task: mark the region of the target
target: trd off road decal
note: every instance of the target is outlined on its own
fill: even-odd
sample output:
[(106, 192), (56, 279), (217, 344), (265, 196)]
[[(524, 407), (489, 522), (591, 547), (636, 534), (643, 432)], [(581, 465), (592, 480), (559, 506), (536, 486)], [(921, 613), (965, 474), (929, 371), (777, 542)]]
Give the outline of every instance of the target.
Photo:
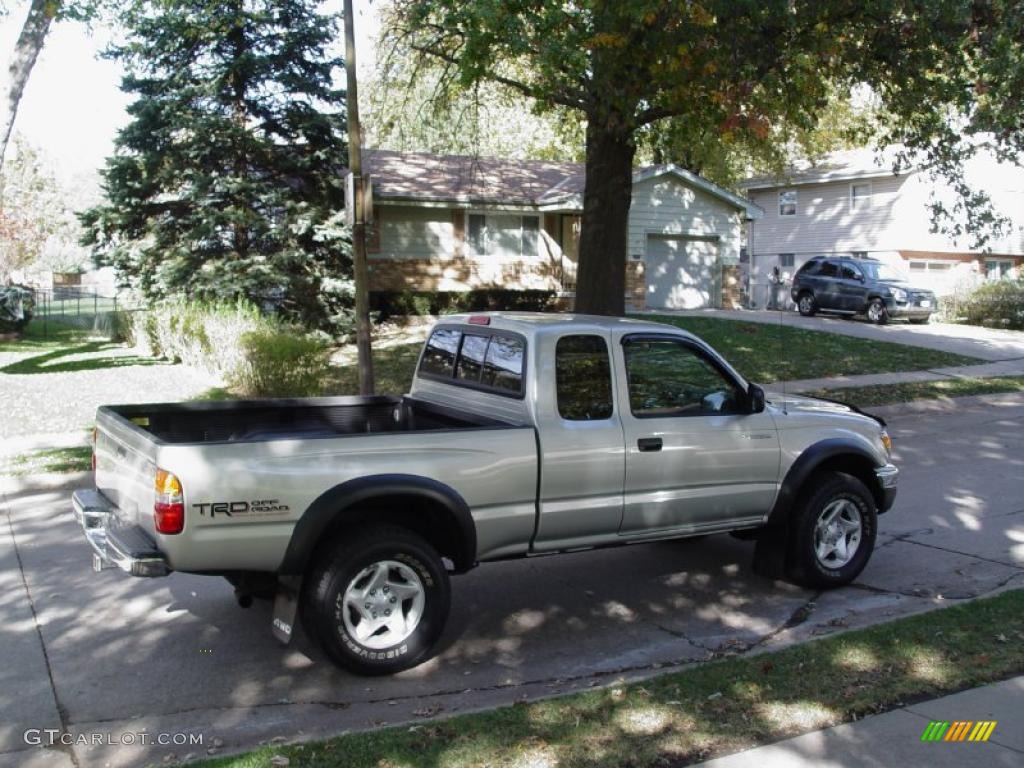
[(261, 500), (222, 502), (202, 502), (193, 504), (192, 508), (197, 510), (201, 516), (208, 516), (213, 519), (218, 516), (229, 517), (255, 517), (270, 516), (286, 514), (290, 511), (290, 507), (277, 499), (265, 499)]

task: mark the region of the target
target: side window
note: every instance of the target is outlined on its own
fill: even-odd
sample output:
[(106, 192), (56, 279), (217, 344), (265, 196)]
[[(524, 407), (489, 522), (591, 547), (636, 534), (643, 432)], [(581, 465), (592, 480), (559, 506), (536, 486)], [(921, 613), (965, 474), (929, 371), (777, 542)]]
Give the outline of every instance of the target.
[(798, 272), (798, 275), (803, 276), (814, 276), (818, 273), (821, 262), (813, 260), (805, 263)]
[(830, 261), (823, 261), (818, 275), (825, 277), (838, 277), (838, 266), (836, 262)]
[(438, 329), (433, 332), (427, 343), (419, 368), (419, 373), (436, 376), (451, 377), (462, 333), (453, 329)]
[(860, 270), (852, 264), (843, 263), (840, 268), (840, 275), (843, 279), (860, 280), (863, 276)]
[(523, 387), (522, 380), (524, 354), (524, 343), (518, 338), (496, 335), (491, 337), (484, 361), (482, 375), (480, 383), (489, 387), (521, 395)]
[(684, 344), (673, 340), (640, 340), (626, 342), (624, 349), (631, 411), (637, 417), (684, 416), (736, 413), (741, 412), (743, 399), (736, 385), (699, 352)]
[(575, 335), (560, 338), (556, 345), (556, 385), (558, 413), (563, 419), (575, 421), (604, 420), (612, 416), (613, 408), (612, 383), (608, 349), (604, 338), (594, 335)]
[(468, 381), (477, 384), (480, 380), (489, 339), (485, 336), (467, 334), (463, 336), (461, 348), (456, 366), (455, 376), (456, 380)]

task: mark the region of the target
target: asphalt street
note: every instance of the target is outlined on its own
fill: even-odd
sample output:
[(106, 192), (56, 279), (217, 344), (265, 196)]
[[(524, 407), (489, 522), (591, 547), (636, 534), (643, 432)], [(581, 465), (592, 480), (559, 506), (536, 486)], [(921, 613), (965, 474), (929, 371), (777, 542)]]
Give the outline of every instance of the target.
[[(727, 535), (485, 565), (453, 581), (453, 611), (439, 656), (420, 667), (392, 678), (362, 679), (337, 670), (301, 635), (285, 649), (271, 638), (269, 604), (241, 610), (222, 579), (177, 574), (157, 580), (132, 579), (114, 571), (91, 572), (90, 551), (71, 517), (68, 488), (6, 480), (0, 505), (0, 766), (129, 766), (242, 749), (277, 740), (295, 740), (467, 711), (633, 678), (728, 654), (753, 652), (954, 603), (1024, 583), (1024, 395), (1006, 395), (876, 409), (889, 419), (902, 476), (898, 502), (880, 521), (879, 547), (856, 585), (820, 595), (750, 573), (752, 546)], [(26, 743), (25, 730), (50, 728), (66, 733), (77, 746), (46, 749)], [(153, 739), (163, 732), (202, 735), (202, 745), (141, 745), (143, 730)], [(128, 737), (134, 744), (107, 744)]]

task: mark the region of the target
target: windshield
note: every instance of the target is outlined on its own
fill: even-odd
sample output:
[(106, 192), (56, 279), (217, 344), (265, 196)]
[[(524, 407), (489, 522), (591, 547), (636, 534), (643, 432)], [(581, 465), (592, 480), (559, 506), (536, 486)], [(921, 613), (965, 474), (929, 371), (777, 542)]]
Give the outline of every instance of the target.
[(890, 264), (878, 262), (862, 262), (859, 265), (867, 277), (873, 280), (877, 280), (895, 282), (907, 282), (909, 278), (908, 274), (899, 267)]

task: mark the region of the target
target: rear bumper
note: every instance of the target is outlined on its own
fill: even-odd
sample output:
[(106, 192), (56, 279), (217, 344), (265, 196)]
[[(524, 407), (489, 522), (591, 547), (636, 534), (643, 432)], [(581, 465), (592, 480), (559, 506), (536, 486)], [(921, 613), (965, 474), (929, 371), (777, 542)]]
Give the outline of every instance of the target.
[(897, 467), (891, 464), (886, 464), (885, 466), (875, 469), (875, 473), (882, 496), (882, 500), (878, 512), (883, 513), (889, 510), (893, 505), (897, 492), (899, 471)]
[(124, 525), (117, 514), (117, 508), (97, 490), (83, 489), (73, 492), (72, 501), (75, 516), (93, 550), (93, 567), (96, 571), (116, 567), (132, 576), (145, 577), (165, 577), (171, 570), (164, 555), (160, 552), (147, 532), (137, 525)]

